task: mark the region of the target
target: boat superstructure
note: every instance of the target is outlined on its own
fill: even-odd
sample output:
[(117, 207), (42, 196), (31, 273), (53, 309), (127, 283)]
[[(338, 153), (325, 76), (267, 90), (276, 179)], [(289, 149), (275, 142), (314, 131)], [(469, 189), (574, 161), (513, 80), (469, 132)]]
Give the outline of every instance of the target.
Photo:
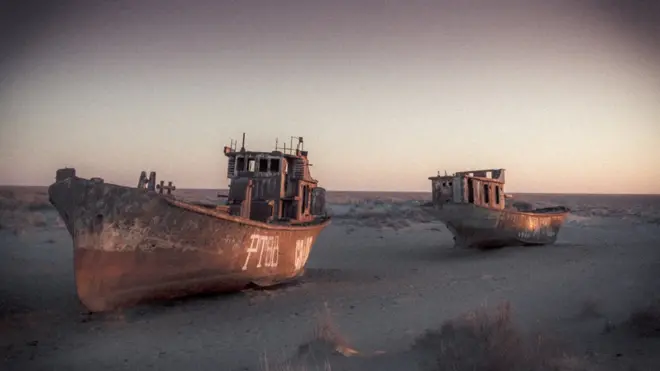
[(453, 235), (457, 246), (478, 247), (497, 247), (509, 245), (540, 245), (554, 243), (558, 233), (569, 211), (566, 207), (560, 206), (544, 208), (521, 207), (525, 204), (508, 204), (509, 197), (505, 193), (505, 168), (464, 171), (430, 177), (432, 188), (432, 201), (422, 206), (444, 223)]

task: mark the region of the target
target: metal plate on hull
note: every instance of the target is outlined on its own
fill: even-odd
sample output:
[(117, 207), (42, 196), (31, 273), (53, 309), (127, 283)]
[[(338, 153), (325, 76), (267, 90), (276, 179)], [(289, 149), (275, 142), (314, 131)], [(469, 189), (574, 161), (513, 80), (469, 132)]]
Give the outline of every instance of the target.
[(316, 237), (330, 222), (329, 218), (322, 218), (298, 226), (263, 223), (228, 215), (218, 211), (173, 200), (151, 192), (109, 184), (94, 183), (82, 178), (70, 178), (50, 186), (49, 191), (51, 201), (65, 221), (73, 239), (75, 276), (78, 295), (82, 303), (91, 311), (103, 311), (152, 299), (166, 299), (204, 293), (240, 290), (252, 282), (264, 285), (281, 283), (297, 277), (303, 270)]
[(554, 243), (561, 227), (565, 219), (567, 212), (551, 213), (540, 213), (528, 212), (524, 213), (505, 210), (501, 214), (497, 228), (501, 230), (510, 231), (515, 234), (515, 239), (524, 244), (547, 244)]
[(476, 206), (471, 204), (445, 204), (440, 208), (430, 205), (425, 205), (424, 209), (431, 213), (445, 224), (454, 237), (456, 247), (473, 247), (486, 248), (521, 245), (548, 244), (554, 243), (569, 210), (563, 208), (543, 210), (536, 212), (521, 212), (507, 209), (499, 210)]

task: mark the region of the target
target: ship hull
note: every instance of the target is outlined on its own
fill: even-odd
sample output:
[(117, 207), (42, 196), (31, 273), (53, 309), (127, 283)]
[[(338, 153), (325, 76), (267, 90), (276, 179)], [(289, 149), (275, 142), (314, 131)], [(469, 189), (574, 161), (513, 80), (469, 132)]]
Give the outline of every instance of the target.
[(569, 211), (563, 207), (546, 208), (523, 212), (512, 209), (505, 209), (499, 210), (482, 207), (471, 204), (446, 204), (441, 207), (426, 204), (424, 208), (445, 224), (454, 237), (456, 247), (466, 247), (491, 248), (509, 246), (534, 245), (545, 245), (554, 243)]
[(233, 216), (214, 209), (188, 203), (137, 188), (130, 188), (73, 177), (53, 184), (49, 187), (50, 200), (62, 217), (73, 240), (75, 281), (78, 297), (84, 306), (94, 312), (105, 311), (149, 300), (169, 299), (205, 293), (216, 293), (241, 290), (252, 284), (270, 286), (294, 280), (302, 274), (312, 247), (318, 235), (331, 221), (324, 217), (302, 225), (267, 224)]

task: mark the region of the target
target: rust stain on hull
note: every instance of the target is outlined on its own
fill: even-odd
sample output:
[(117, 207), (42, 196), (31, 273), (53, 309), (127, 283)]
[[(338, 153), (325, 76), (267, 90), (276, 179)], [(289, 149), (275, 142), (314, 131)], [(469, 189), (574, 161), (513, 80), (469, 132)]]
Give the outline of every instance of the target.
[(541, 209), (536, 212), (521, 212), (510, 210), (496, 210), (481, 208), (473, 205), (466, 204), (462, 205), (444, 205), (442, 209), (437, 209), (432, 206), (425, 206), (432, 210), (433, 215), (443, 222), (454, 237), (456, 247), (467, 247), (490, 248), (508, 246), (541, 245), (553, 244), (555, 241), (568, 213), (565, 209), (551, 209), (545, 210)]
[(482, 248), (524, 245), (542, 245), (554, 243), (570, 209), (562, 206), (558, 206), (539, 209), (531, 209), (531, 205), (507, 205), (508, 196), (504, 193), (505, 169), (486, 169), (481, 170), (457, 172), (451, 175), (439, 175), (429, 178), (432, 183), (432, 201), (421, 207), (444, 223), (454, 236), (455, 245), (459, 247), (478, 247)]
[(226, 214), (221, 208), (214, 209), (186, 203), (153, 192), (92, 181), (74, 176), (54, 183), (49, 188), (50, 200), (64, 220), (73, 240), (75, 279), (79, 300), (91, 311), (105, 311), (154, 299), (168, 299), (203, 293), (241, 290), (251, 283), (267, 286), (289, 281), (302, 274), (312, 246), (318, 235), (330, 222), (330, 217), (319, 217), (299, 225), (264, 223)]

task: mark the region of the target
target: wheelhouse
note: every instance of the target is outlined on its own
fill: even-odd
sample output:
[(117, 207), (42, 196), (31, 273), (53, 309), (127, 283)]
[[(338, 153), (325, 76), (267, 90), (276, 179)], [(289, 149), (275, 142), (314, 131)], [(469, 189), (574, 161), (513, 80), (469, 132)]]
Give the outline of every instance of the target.
[[(281, 221), (302, 223), (312, 221), (318, 216), (325, 215), (325, 190), (318, 186), (318, 181), (311, 176), (308, 152), (304, 150), (303, 137), (291, 137), (291, 145), (279, 147), (276, 140), (275, 150), (268, 152), (246, 150), (244, 133), (241, 148), (237, 150), (237, 142), (233, 141), (224, 148), (224, 154), (228, 157), (227, 176), (230, 180), (227, 203), (230, 214), (264, 222), (276, 222)], [(293, 142), (294, 138), (297, 142), (295, 149)]]
[(478, 170), (458, 172), (451, 175), (438, 175), (433, 177), (429, 177), (432, 183), (432, 195), (433, 203), (439, 206), (448, 203), (470, 203), (478, 206), (496, 209), (505, 209), (505, 196), (504, 192), (505, 176), (505, 169), (486, 169), (484, 170)]

